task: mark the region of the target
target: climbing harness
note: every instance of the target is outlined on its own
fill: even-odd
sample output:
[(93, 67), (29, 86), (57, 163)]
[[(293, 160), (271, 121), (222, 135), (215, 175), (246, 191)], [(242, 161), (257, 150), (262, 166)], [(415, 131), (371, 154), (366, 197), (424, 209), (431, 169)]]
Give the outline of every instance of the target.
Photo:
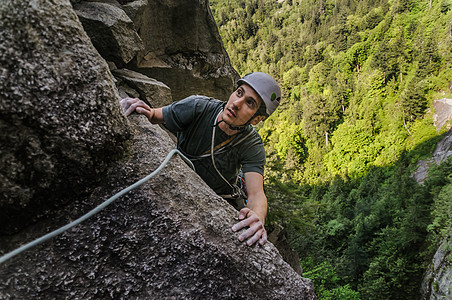
[(120, 197), (133, 189), (134, 189), (141, 185), (153, 177), (157, 174), (163, 169), (174, 154), (179, 154), (182, 159), (188, 163), (193, 170), (195, 169), (193, 163), (186, 157), (177, 149), (172, 149), (168, 154), (165, 159), (156, 170), (152, 172), (152, 173), (119, 192), (96, 207), (84, 215), (70, 223), (53, 231), (6, 254), (0, 257), (0, 264), (17, 255), (66, 231), (71, 228), (77, 225), (99, 212)]
[[(239, 135), (235, 135), (226, 140), (218, 145), (214, 147), (214, 155), (217, 155), (222, 153), (233, 147), (238, 145), (248, 138), (255, 130), (253, 127), (252, 130), (246, 135), (239, 139)], [(187, 157), (192, 161), (197, 161), (201, 159), (210, 157), (212, 152), (212, 149), (206, 150), (203, 154), (199, 155), (192, 155), (187, 153), (181, 149), (179, 144), (177, 145), (179, 151), (180, 151)], [(216, 128), (221, 121), (217, 123), (216, 122), (219, 116), (223, 111), (222, 109), (218, 114), (214, 120), (214, 123), (212, 127)]]
[[(232, 191), (230, 195), (219, 195), (225, 199), (237, 209), (239, 210), (244, 207), (245, 207), (247, 198), (246, 189), (243, 189), (244, 183), (243, 176), (240, 176), (240, 172), (238, 175), (233, 185), (221, 174), (216, 165), (214, 155), (215, 153), (214, 148), (215, 132), (216, 128), (219, 123), (217, 121), (219, 116), (223, 111), (222, 109), (214, 120), (214, 124), (212, 132), (211, 148), (210, 153), (211, 158), (214, 168), (221, 178), (228, 184)], [(243, 141), (254, 132), (254, 127), (250, 132), (236, 143), (233, 145), (237, 145)], [(243, 185), (241, 183), (243, 179)]]
[(246, 206), (247, 195), (244, 180), (244, 176), (241, 169), (234, 183), (232, 184), (226, 179), (218, 169), (216, 165), (214, 156), (222, 153), (238, 145), (244, 141), (255, 132), (254, 126), (249, 133), (241, 137), (239, 134), (233, 136), (216, 146), (215, 145), (215, 138), (216, 128), (222, 121), (217, 121), (223, 110), (222, 108), (214, 119), (212, 129), (211, 148), (200, 155), (193, 155), (186, 153), (181, 149), (178, 143), (178, 149), (187, 157), (192, 161), (196, 161), (210, 157), (213, 167), (221, 178), (231, 189), (231, 194), (218, 195), (226, 200), (238, 210)]

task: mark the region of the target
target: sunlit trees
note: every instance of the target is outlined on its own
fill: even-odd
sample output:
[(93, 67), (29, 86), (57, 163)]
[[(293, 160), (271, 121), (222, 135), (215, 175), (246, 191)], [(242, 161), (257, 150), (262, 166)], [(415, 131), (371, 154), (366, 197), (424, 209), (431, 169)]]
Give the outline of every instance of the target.
[(269, 202), (268, 222), (283, 224), (286, 228), (292, 245), (304, 259), (303, 268), (316, 282), (319, 299), (409, 299), (417, 297), (419, 280), (426, 261), (432, 253), (435, 244), (450, 224), (450, 168), (445, 167), (420, 187), (411, 176), (411, 164), (430, 154), (439, 137), (433, 122), (432, 100), (439, 97), (452, 97), (449, 83), (452, 77), (452, 27), (450, 23), (451, 5), (446, 1), (419, 2), (408, 0), (386, 1), (315, 0), (269, 1), (261, 0), (241, 1), (211, 0), (211, 4), (226, 48), (234, 66), (241, 75), (254, 71), (268, 72), (281, 84), (283, 95), (282, 108), (258, 128), (266, 146), (267, 158), (265, 186)]

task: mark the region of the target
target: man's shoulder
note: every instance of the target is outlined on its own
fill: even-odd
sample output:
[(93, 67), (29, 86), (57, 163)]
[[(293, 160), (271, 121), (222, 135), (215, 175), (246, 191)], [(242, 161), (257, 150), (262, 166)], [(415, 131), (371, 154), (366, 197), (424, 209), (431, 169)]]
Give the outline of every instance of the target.
[(217, 99), (211, 97), (200, 95), (193, 95), (181, 100), (183, 101), (192, 102), (198, 105), (209, 106), (218, 106), (223, 104), (223, 102)]
[(209, 120), (215, 116), (222, 108), (224, 104), (223, 102), (217, 99), (205, 96), (195, 95), (187, 98), (187, 100), (192, 102), (194, 112), (196, 116), (195, 118), (199, 121), (200, 120)]
[(249, 142), (256, 143), (263, 146), (263, 141), (260, 135), (256, 129), (253, 126), (249, 125), (249, 127), (246, 132), (247, 138), (246, 140)]
[(238, 150), (240, 154), (242, 167), (244, 172), (256, 172), (263, 175), (264, 170), (264, 166), (266, 162), (266, 158), (264, 144), (262, 139), (257, 130), (251, 128), (245, 141), (240, 145)]
[(254, 155), (257, 153), (264, 153), (265, 156), (264, 144), (262, 139), (257, 130), (250, 126), (242, 135), (241, 139), (244, 139), (240, 142), (239, 143), (238, 148), (240, 153), (245, 156), (250, 155)]
[(201, 122), (210, 122), (210, 120), (215, 113), (221, 109), (222, 102), (216, 99), (204, 96), (194, 95), (179, 101), (174, 102), (171, 104), (162, 108), (162, 114), (168, 129), (173, 132), (180, 132), (185, 130), (192, 124)]

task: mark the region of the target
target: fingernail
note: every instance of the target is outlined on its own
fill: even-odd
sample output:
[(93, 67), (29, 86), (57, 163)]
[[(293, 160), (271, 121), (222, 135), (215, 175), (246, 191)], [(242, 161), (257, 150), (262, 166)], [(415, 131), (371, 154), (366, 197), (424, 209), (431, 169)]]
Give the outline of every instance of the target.
[(237, 229), (238, 228), (234, 225), (232, 228), (233, 231), (235, 232)]

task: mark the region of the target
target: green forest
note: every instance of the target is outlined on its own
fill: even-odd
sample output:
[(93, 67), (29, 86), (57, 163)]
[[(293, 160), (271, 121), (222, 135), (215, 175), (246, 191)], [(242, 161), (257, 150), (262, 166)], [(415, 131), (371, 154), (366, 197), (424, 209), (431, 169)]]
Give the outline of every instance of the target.
[(268, 72), (278, 81), (283, 90), (283, 99), (279, 110), (258, 128), (266, 146), (267, 158), (265, 189), (269, 203), (267, 226), (277, 223), (285, 227), (292, 247), (299, 255), (304, 277), (312, 279), (319, 299), (418, 299), (423, 275), (442, 238), (451, 235), (452, 217), (452, 158), (431, 168), (424, 183), (419, 185), (412, 176), (418, 160), (430, 158), (436, 145), (452, 125), (451, 121), (441, 128), (435, 127), (433, 101), (452, 97), (452, 0), (446, 0), (279, 0), (211, 0), (210, 5), (226, 50), (234, 67), (242, 76), (253, 71)]

